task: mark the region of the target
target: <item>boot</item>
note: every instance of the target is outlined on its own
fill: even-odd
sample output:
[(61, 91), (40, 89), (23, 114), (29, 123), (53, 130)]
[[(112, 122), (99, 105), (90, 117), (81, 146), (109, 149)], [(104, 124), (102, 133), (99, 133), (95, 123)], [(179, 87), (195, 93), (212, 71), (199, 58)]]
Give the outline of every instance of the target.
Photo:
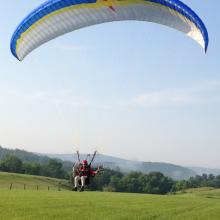
[(81, 192), (85, 191), (84, 190), (84, 186), (81, 186), (80, 191)]
[(73, 189), (72, 187), (72, 191), (77, 191), (77, 187), (74, 187)]

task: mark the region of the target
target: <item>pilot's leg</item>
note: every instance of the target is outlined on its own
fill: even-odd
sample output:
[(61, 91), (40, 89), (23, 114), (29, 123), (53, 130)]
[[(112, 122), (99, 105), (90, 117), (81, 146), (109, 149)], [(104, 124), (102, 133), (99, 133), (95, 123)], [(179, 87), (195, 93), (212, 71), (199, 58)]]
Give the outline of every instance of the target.
[(76, 176), (74, 180), (75, 186), (75, 188), (78, 188), (79, 184), (80, 176)]
[(82, 183), (80, 191), (82, 191), (80, 192), (84, 191), (85, 184), (87, 176), (82, 176), (81, 179), (81, 185)]
[(81, 179), (82, 186), (85, 187), (85, 184), (87, 176), (82, 176)]

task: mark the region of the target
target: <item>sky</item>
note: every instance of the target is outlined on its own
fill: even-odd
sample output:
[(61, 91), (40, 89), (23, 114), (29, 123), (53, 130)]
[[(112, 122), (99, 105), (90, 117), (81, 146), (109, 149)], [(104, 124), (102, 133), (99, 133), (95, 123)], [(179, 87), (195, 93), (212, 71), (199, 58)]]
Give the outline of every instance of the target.
[(13, 149), (18, 148), (33, 152), (50, 153), (73, 153), (77, 148), (82, 152), (92, 152), (95, 148), (102, 154), (106, 154), (134, 160), (167, 162), (187, 166), (200, 166), (214, 168), (220, 168), (220, 71), (219, 52), (220, 48), (219, 11), (220, 4), (219, 0), (205, 1), (197, 1), (183, 0), (202, 18), (209, 32), (210, 42), (207, 54), (192, 40), (181, 33), (169, 28), (154, 24), (134, 21), (109, 23), (85, 28), (60, 37), (42, 46), (33, 52), (22, 62), (17, 61), (10, 52), (10, 39), (16, 27), (27, 14), (44, 0), (20, 1), (9, 0), (4, 2), (0, 17), (0, 146)]

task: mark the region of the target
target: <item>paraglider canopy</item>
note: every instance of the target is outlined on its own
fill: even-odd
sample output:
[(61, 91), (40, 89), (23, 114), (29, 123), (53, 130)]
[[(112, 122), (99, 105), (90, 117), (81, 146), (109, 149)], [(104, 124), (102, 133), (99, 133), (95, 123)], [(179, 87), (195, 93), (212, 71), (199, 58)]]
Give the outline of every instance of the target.
[(48, 0), (32, 12), (23, 20), (14, 33), (11, 42), (11, 52), (17, 59), (21, 60), (37, 47), (61, 35), (84, 27), (98, 24), (108, 22), (127, 20), (131, 20), (146, 21), (160, 24), (171, 27), (184, 33), (193, 39), (203, 47), (206, 53), (209, 41), (207, 29), (202, 21), (196, 13), (185, 4), (178, 0)]

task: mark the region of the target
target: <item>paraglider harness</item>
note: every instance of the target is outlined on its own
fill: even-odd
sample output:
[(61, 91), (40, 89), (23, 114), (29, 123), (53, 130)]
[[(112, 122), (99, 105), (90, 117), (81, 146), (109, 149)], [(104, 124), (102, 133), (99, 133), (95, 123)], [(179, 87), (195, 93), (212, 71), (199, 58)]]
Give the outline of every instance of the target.
[[(94, 151), (92, 158), (88, 164), (87, 164), (85, 169), (83, 170), (82, 171), (83, 164), (80, 159), (79, 151), (77, 149), (77, 153), (78, 163), (74, 163), (73, 168), (73, 182), (76, 176), (87, 176), (86, 180), (85, 181), (85, 185), (89, 185), (90, 183), (90, 178), (96, 176), (91, 174), (91, 166), (97, 154), (97, 151)], [(100, 171), (104, 168), (100, 166), (98, 167), (99, 171)], [(87, 160), (90, 156), (88, 153), (86, 160), (87, 162)], [(81, 180), (79, 180), (79, 185), (81, 185)]]

